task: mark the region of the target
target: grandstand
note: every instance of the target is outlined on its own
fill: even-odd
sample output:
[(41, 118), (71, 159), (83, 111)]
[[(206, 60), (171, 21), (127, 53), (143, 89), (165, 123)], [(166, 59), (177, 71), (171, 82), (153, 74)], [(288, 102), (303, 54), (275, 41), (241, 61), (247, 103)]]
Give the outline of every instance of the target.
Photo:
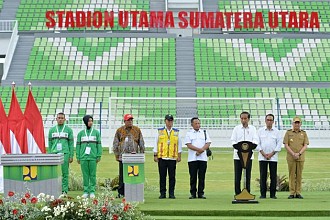
[(218, 39), (201, 39), (195, 38), (194, 43), (196, 74), (197, 81), (292, 81), (329, 82), (330, 78), (328, 73), (330, 69), (329, 62), (329, 54), (330, 50), (329, 43), (329, 39), (325, 39), (315, 38), (314, 35), (309, 38), (299, 38), (293, 37), (279, 38), (276, 36), (270, 36), (259, 35), (252, 37), (240, 36), (240, 38), (230, 38), (226, 37)]
[[(111, 1), (97, 0), (93, 1), (87, 0), (88, 1), (62, 0), (48, 0), (41, 2), (44, 4), (40, 4), (40, 1), (34, 0), (22, 0), (19, 6), (16, 15), (16, 19), (22, 24), (18, 27), (20, 31), (45, 31), (64, 30), (80, 30), (76, 28), (65, 28), (57, 27), (50, 29), (47, 28), (45, 24), (45, 13), (50, 10), (57, 11), (97, 11), (114, 10), (118, 18), (118, 11), (123, 10), (139, 10), (149, 11), (150, 4), (148, 0), (115, 0)], [(129, 31), (134, 29), (129, 27), (125, 28), (116, 25), (112, 28), (107, 29), (110, 30), (125, 30)], [(106, 28), (103, 30), (107, 30)]]
[[(269, 10), (270, 12), (279, 11), (293, 11), (297, 12), (306, 11), (308, 12), (315, 11), (319, 13), (319, 17), (322, 23), (322, 27), (318, 29), (299, 29), (283, 28), (280, 20), (279, 27), (274, 29), (268, 28), (266, 26), (266, 31), (270, 31), (283, 32), (329, 32), (329, 17), (328, 10), (330, 9), (330, 5), (329, 1), (314, 1), (310, 0), (304, 1), (297, 0), (283, 1), (278, 0), (264, 1), (255, 0), (237, 1), (232, 1), (228, 0), (222, 1), (218, 0), (218, 9), (221, 11), (229, 11), (227, 12), (238, 11), (242, 12), (244, 11), (255, 12), (257, 11), (262, 12), (266, 12), (264, 17), (267, 23), (269, 18), (267, 14)], [(258, 30), (251, 29), (249, 30), (243, 30), (243, 32), (251, 32), (265, 31), (260, 29)], [(237, 30), (227, 29), (223, 31), (235, 31)]]
[[(232, 127), (238, 123), (239, 113), (244, 110), (251, 112), (253, 125), (261, 126), (266, 112), (273, 112), (276, 116), (276, 125), (282, 130), (289, 128), (291, 118), (297, 114), (304, 119), (303, 128), (309, 130), (312, 147), (326, 147), (330, 136), (330, 34), (329, 0), (283, 1), (252, 1), (210, 0), (206, 1), (118, 0), (107, 1), (103, 0), (39, 0), (0, 0), (0, 20), (18, 20), (18, 40), (16, 48), (8, 51), (14, 52), (8, 72), (2, 77), (0, 95), (7, 111), (9, 109), (11, 84), (14, 80), (17, 85), (17, 95), (23, 109), (26, 101), (28, 82), (32, 82), (34, 95), (43, 117), (46, 131), (54, 124), (56, 113), (62, 111), (66, 113), (70, 125), (78, 130), (82, 127), (82, 115), (92, 114), (102, 130), (104, 145), (110, 146), (113, 130), (120, 125), (111, 123), (113, 117), (119, 118), (125, 113), (131, 112), (135, 118), (135, 123), (142, 127), (148, 144), (152, 143), (155, 129), (165, 114), (172, 113), (177, 119), (177, 125), (183, 130), (190, 129), (189, 118), (195, 116), (202, 118), (202, 126), (211, 130), (211, 135), (215, 146), (230, 146), (229, 139)], [(78, 11), (115, 11), (115, 25), (118, 20), (118, 11), (125, 10), (161, 11), (173, 9), (191, 10), (193, 6), (188, 3), (197, 4), (196, 8), (203, 11), (247, 11), (254, 12), (283, 11), (319, 11), (320, 28), (286, 28), (242, 29), (200, 29), (192, 31), (182, 30), (169, 31), (163, 28), (139, 28), (115, 26), (100, 29), (90, 28), (67, 28), (57, 26), (48, 30), (45, 24), (45, 14), (47, 10)], [(142, 98), (127, 100), (121, 99), (109, 101), (110, 97)], [(8, 28), (0, 30), (0, 36), (8, 37)], [(251, 101), (240, 102), (238, 98), (250, 98)], [(260, 97), (258, 105), (252, 100)], [(144, 99), (144, 97), (160, 99)], [(174, 100), (165, 100), (169, 97)]]
[(144, 80), (175, 81), (175, 38), (102, 38), (98, 37), (90, 38), (56, 38), (36, 38), (33, 47), (24, 79), (27, 80), (138, 80), (136, 81)]

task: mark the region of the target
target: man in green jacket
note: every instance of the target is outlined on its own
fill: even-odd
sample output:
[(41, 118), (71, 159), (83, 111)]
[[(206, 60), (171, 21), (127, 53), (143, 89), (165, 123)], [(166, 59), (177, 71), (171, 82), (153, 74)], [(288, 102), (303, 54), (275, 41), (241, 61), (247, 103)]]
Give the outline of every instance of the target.
[(74, 149), (74, 140), (73, 133), (72, 129), (65, 124), (65, 114), (61, 112), (57, 114), (57, 125), (53, 127), (49, 130), (48, 139), (48, 153), (56, 153), (54, 154), (60, 153), (64, 154), (64, 162), (61, 167), (62, 173), (62, 194), (66, 195), (68, 191), (69, 173), (69, 163), (72, 163), (73, 159)]
[(84, 193), (82, 197), (86, 199), (89, 195), (91, 198), (95, 198), (96, 174), (97, 163), (101, 160), (102, 150), (101, 139), (99, 131), (93, 128), (92, 129), (93, 121), (93, 117), (89, 115), (85, 115), (83, 120), (87, 128), (78, 133), (76, 147), (76, 158), (79, 165), (80, 163), (83, 176), (83, 183)]

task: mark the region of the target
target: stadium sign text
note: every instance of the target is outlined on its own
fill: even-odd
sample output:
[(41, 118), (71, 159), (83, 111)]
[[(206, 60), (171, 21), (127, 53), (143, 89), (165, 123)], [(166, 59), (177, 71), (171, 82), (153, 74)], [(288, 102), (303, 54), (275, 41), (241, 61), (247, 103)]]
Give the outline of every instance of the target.
[(181, 11), (177, 13), (178, 22), (175, 22), (175, 14), (171, 11), (121, 11), (117, 12), (111, 11), (47, 11), (45, 15), (46, 19), (46, 26), (49, 28), (59, 27), (60, 28), (87, 28), (85, 27), (101, 28), (114, 27), (116, 24), (123, 28), (131, 27), (136, 28), (203, 28), (252, 29), (262, 29), (268, 26), (270, 28), (320, 28), (318, 12), (301, 12), (290, 11), (268, 12), (268, 17), (267, 21), (264, 19), (265, 15), (261, 12), (193, 12)]

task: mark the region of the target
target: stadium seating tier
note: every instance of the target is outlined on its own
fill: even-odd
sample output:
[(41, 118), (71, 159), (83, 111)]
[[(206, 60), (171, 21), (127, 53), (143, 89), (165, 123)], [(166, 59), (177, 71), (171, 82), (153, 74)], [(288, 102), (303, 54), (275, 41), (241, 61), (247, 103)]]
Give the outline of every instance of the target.
[(227, 81), (225, 82), (248, 81), (306, 81), (329, 82), (330, 78), (329, 72), (330, 70), (330, 39), (305, 38), (301, 39), (297, 38), (238, 38), (216, 39), (194, 38), (194, 47), (196, 78), (197, 81)]
[(0, 13), (1, 11), (1, 10), (3, 6), (3, 0), (0, 0)]
[[(53, 123), (57, 112), (61, 112), (65, 113), (70, 124), (81, 124), (82, 117), (86, 114), (94, 115), (97, 124), (100, 119), (103, 121), (108, 121), (109, 113), (109, 97), (176, 97), (176, 92), (174, 87), (122, 87), (90, 86), (68, 86), (54, 87), (48, 86), (46, 87), (33, 87), (32, 89), (36, 102), (40, 109), (42, 115), (46, 124)], [(142, 100), (113, 100), (112, 107), (112, 115), (116, 117), (121, 118), (125, 113), (130, 112), (137, 118), (160, 118), (172, 111), (175, 116), (176, 102), (165, 101), (161, 100)], [(1, 98), (7, 113), (10, 107), (11, 93), (11, 87), (0, 87)], [(16, 94), (23, 112), (25, 108), (28, 92), (28, 87), (16, 87)]]
[(58, 38), (36, 38), (30, 57), (25, 76), (25, 80), (112, 80), (163, 81), (173, 81), (176, 79), (175, 70), (175, 38), (110, 38)]
[[(110, 30), (114, 31), (129, 30), (134, 30), (131, 27), (123, 28), (118, 25), (118, 21), (117, 19), (118, 15), (118, 11), (129, 10), (140, 10), (149, 11), (149, 0), (22, 0), (20, 4), (17, 12), (16, 17), (19, 22), (19, 31), (35, 31), (74, 30), (93, 30), (93, 28), (73, 28), (57, 27), (48, 29), (46, 25), (45, 15), (47, 11), (102, 11), (100, 12), (109, 11), (114, 11), (115, 15), (114, 27), (102, 28), (96, 30)], [(143, 29), (139, 29), (135, 28), (135, 30), (145, 30)]]
[[(197, 90), (197, 97), (202, 98), (208, 98), (212, 97), (217, 98), (237, 98), (238, 100), (232, 99), (234, 100), (198, 100), (197, 105), (198, 114), (200, 117), (211, 118), (238, 118), (243, 109), (250, 112), (253, 117), (258, 118), (262, 118), (268, 113), (274, 113), (273, 109), (279, 114), (284, 123), (288, 123), (294, 116), (299, 115), (305, 120), (305, 125), (313, 128), (319, 126), (329, 128), (330, 102), (330, 88), (287, 88), (277, 87), (273, 88), (261, 87), (257, 88), (251, 87), (235, 87), (231, 88), (205, 87), (199, 87)], [(240, 100), (240, 98), (260, 98), (259, 100)], [(276, 99), (273, 104), (271, 99), (260, 99), (263, 98), (272, 98)]]
[[(329, 127), (330, 103), (330, 88), (284, 88), (278, 87), (274, 88), (258, 87), (227, 87), (223, 88), (215, 87), (197, 87), (197, 98), (228, 98), (227, 100), (211, 99), (201, 99), (197, 100), (197, 110), (199, 118), (237, 118), (242, 110), (249, 111), (254, 118), (263, 118), (266, 113), (273, 113), (273, 109), (280, 114), (283, 123), (287, 123), (287, 119), (290, 119), (296, 115), (302, 116), (305, 122), (305, 126), (313, 127)], [(176, 97), (175, 87), (117, 87), (95, 86), (64, 86), (60, 87), (33, 87), (34, 96), (44, 118), (46, 124), (52, 123), (57, 112), (65, 111), (71, 124), (80, 124), (82, 117), (86, 114), (91, 114), (95, 116), (95, 120), (107, 121), (109, 116), (109, 97), (172, 97)], [(176, 101), (162, 100), (151, 100), (143, 99), (133, 100), (113, 99), (111, 106), (112, 115), (120, 118), (126, 112), (131, 112), (137, 118), (161, 118), (169, 112), (176, 116)], [(11, 87), (0, 87), (0, 94), (6, 110), (8, 111), (10, 105)], [(19, 101), (23, 110), (24, 110), (28, 92), (28, 88), (17, 87), (16, 92)], [(271, 99), (249, 100), (240, 100), (241, 98), (275, 98), (275, 104)], [(229, 99), (231, 98), (238, 98), (239, 100)], [(102, 111), (101, 108), (100, 103), (102, 103)]]
[(273, 0), (264, 1), (260, 0), (246, 0), (242, 1), (222, 0), (218, 0), (218, 7), (219, 11), (226, 12), (243, 12), (245, 11), (254, 13), (255, 12), (263, 12), (264, 18), (264, 23), (268, 24), (268, 11), (275, 12), (283, 11), (290, 12), (288, 11), (301, 12), (318, 12), (319, 19), (320, 23), (320, 29), (302, 28), (301, 29), (295, 28), (296, 29), (288, 28), (283, 28), (281, 19), (279, 19), (279, 27), (272, 29), (268, 26), (263, 29), (256, 30), (254, 29), (223, 29), (224, 32), (244, 32), (264, 32), (268, 32), (272, 31), (279, 32), (330, 32), (330, 17), (329, 13), (330, 7), (330, 1), (316, 1), (308, 0), (304, 1), (292, 0), (293, 1)]

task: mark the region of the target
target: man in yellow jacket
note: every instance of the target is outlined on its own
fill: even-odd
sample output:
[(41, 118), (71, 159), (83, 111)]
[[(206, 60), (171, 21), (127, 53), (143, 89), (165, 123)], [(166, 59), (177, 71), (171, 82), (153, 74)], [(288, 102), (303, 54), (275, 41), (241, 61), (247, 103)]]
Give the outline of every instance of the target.
[(174, 193), (176, 180), (175, 176), (176, 172), (176, 164), (181, 161), (181, 156), (182, 148), (181, 141), (179, 135), (179, 130), (173, 127), (173, 123), (174, 119), (173, 115), (165, 115), (165, 126), (158, 129), (158, 133), (156, 137), (156, 140), (154, 148), (154, 161), (158, 163), (160, 190), (160, 194), (159, 199), (163, 199), (166, 198), (166, 183), (167, 171), (169, 175), (169, 198), (174, 199), (176, 198)]

